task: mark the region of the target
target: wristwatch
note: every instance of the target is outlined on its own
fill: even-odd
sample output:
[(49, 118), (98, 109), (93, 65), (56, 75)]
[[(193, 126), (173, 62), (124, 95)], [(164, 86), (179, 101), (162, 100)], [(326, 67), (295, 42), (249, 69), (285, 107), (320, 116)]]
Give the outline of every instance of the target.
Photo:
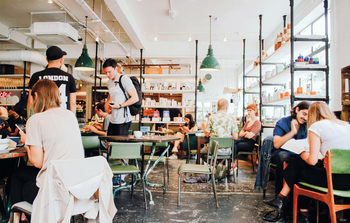
[(123, 108), (122, 107), (121, 103), (120, 105), (119, 103), (120, 108), (119, 109)]

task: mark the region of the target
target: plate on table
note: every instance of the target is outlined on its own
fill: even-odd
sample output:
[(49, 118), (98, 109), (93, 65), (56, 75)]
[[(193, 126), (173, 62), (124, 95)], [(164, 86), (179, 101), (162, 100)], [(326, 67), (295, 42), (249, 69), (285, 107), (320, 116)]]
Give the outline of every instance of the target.
[(13, 150), (17, 148), (9, 148), (11, 149), (0, 150), (0, 154), (4, 154), (8, 153)]

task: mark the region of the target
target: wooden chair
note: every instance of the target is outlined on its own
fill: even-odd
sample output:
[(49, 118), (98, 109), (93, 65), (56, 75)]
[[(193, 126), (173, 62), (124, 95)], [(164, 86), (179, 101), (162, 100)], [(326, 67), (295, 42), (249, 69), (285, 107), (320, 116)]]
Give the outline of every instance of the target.
[(210, 165), (192, 164), (182, 164), (178, 169), (178, 176), (179, 174), (178, 183), (178, 206), (180, 206), (181, 185), (181, 174), (184, 173), (194, 173), (211, 175), (211, 179), (213, 187), (214, 195), (214, 196), (216, 200), (217, 208), (219, 208), (219, 204), (217, 198), (216, 186), (215, 182), (215, 178), (214, 175), (216, 170), (217, 150), (218, 152), (219, 145), (217, 141), (213, 141), (210, 148), (211, 152), (212, 155), (210, 159), (211, 159)]
[[(350, 190), (334, 190), (333, 187), (332, 174), (350, 174), (350, 167), (349, 163), (350, 157), (350, 150), (332, 149), (331, 151), (327, 151), (326, 155), (324, 159), (324, 165), (326, 170), (327, 176), (327, 182), (328, 188), (321, 187), (303, 182), (294, 185), (293, 208), (293, 223), (297, 223), (298, 196), (304, 196), (312, 198), (317, 200), (317, 223), (319, 219), (318, 214), (319, 210), (318, 209), (319, 200), (327, 204), (329, 208), (330, 212), (331, 222), (336, 223), (336, 212), (341, 211), (346, 209), (350, 209), (350, 204), (335, 204), (334, 196), (342, 198), (350, 198)], [(307, 189), (302, 188), (298, 185), (312, 189), (312, 191)]]

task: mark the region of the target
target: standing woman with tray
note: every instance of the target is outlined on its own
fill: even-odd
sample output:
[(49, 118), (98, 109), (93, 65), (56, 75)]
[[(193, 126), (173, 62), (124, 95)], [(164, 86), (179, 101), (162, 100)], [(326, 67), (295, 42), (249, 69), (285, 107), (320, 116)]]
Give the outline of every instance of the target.
[[(32, 88), (31, 93), (34, 99), (34, 114), (28, 119), (26, 129), (27, 134), (22, 134), (26, 139), (25, 143), (29, 160), (35, 166), (27, 166), (22, 168), (18, 168), (11, 178), (11, 189), (10, 193), (11, 205), (21, 201), (26, 201), (32, 204), (38, 192), (42, 186), (49, 163), (53, 160), (84, 159), (84, 154), (83, 147), (78, 123), (74, 114), (69, 110), (60, 107), (60, 95), (58, 87), (53, 81), (46, 79), (41, 79)], [(15, 212), (14, 219), (14, 223), (19, 222), (20, 214)]]
[(256, 104), (251, 104), (247, 106), (247, 112), (250, 119), (251, 120), (247, 121), (242, 130), (240, 131), (239, 136), (242, 139), (236, 140), (234, 142), (235, 150), (235, 154), (242, 151), (247, 152), (251, 152), (254, 148), (254, 146), (256, 142), (257, 137), (260, 133), (261, 129), (261, 123), (257, 118), (258, 113), (258, 109)]

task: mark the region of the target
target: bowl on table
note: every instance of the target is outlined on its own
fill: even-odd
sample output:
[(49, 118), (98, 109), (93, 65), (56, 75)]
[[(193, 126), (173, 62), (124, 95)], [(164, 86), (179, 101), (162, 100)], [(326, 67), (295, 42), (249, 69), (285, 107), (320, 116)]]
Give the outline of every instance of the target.
[(0, 139), (0, 150), (4, 150), (8, 148), (10, 141), (11, 140), (7, 138), (5, 139)]

